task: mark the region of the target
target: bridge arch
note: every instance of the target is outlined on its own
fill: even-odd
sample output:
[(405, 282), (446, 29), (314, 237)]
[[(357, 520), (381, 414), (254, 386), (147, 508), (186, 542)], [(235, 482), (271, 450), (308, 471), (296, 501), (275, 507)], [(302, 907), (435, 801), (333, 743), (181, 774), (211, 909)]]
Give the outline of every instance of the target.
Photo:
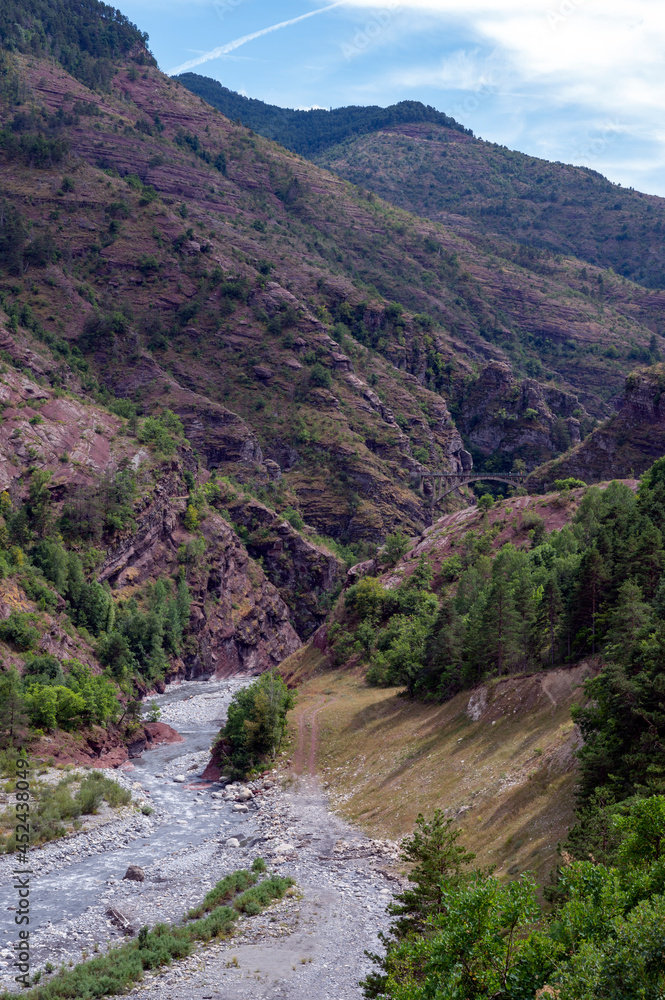
[(519, 485), (526, 481), (526, 474), (522, 473), (467, 473), (457, 474), (435, 473), (425, 473), (420, 478), (421, 489), (429, 481), (432, 485), (432, 493), (429, 507), (434, 508), (444, 498), (461, 487), (477, 481), (493, 481), (505, 483), (509, 485)]

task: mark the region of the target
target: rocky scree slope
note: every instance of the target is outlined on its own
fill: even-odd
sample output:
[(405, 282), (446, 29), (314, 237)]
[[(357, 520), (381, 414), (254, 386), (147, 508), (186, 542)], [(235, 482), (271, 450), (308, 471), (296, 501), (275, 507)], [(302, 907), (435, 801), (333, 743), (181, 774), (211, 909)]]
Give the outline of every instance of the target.
[[(7, 73), (24, 83), (25, 102), (5, 93), (3, 132), (60, 143), (39, 166), (7, 139), (1, 163), (8, 219), (18, 236), (1, 289), (14, 321), (79, 346), (88, 360), (91, 375), (113, 393), (137, 399), (146, 410), (166, 405), (179, 414), (204, 463), (265, 487), (274, 507), (280, 496), (320, 531), (346, 542), (380, 541), (398, 524), (413, 532), (425, 524), (422, 498), (411, 487), (423, 465), (462, 470), (465, 448), (452, 418), (489, 362), (507, 364), (519, 380), (532, 369), (539, 384), (562, 391), (563, 411), (551, 411), (554, 422), (569, 419), (570, 396), (578, 396), (580, 412), (603, 418), (619, 388), (631, 350), (648, 351), (659, 297), (612, 275), (604, 275), (602, 301), (577, 291), (573, 261), (552, 262), (546, 276), (519, 264), (509, 246), (489, 248), (450, 228), (412, 217), (237, 126), (143, 61), (119, 63), (108, 92), (91, 91), (51, 62), (5, 54)], [(543, 434), (535, 458), (529, 435), (514, 450), (532, 465), (560, 451), (567, 441), (558, 433)]]

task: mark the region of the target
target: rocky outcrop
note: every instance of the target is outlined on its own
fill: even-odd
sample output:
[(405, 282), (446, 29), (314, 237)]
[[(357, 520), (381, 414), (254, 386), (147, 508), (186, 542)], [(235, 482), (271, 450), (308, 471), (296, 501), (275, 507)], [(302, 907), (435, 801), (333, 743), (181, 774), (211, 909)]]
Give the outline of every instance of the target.
[(174, 729), (166, 723), (146, 723), (127, 744), (128, 757), (133, 758), (141, 755), (143, 751), (161, 744), (170, 744), (183, 742), (183, 737)]
[[(65, 483), (75, 486), (86, 485), (115, 470), (123, 459), (129, 460), (139, 449), (137, 441), (121, 436), (123, 421), (99, 407), (63, 393), (35, 380), (32, 374), (39, 376), (35, 362), (29, 369), (31, 374), (7, 366), (0, 376), (0, 406), (3, 410), (0, 425), (0, 490), (23, 493), (27, 484), (18, 482), (33, 467), (51, 473), (51, 487), (55, 489)], [(0, 326), (0, 344), (12, 344), (14, 355), (20, 358), (28, 353), (37, 358), (32, 352), (27, 352), (12, 335)]]
[(546, 484), (562, 478), (574, 477), (590, 483), (616, 478), (639, 476), (657, 459), (665, 455), (665, 364), (660, 364), (633, 372), (628, 376), (623, 400), (619, 411), (598, 427), (583, 441), (560, 458), (541, 467), (533, 472), (533, 479)]
[[(109, 375), (117, 395), (133, 398), (138, 394), (144, 399), (168, 406), (181, 418), (188, 440), (204, 457), (209, 468), (217, 468), (220, 464), (237, 463), (254, 463), (260, 465), (262, 461), (262, 452), (255, 434), (242, 418), (230, 410), (182, 384), (188, 377), (184, 370), (178, 380), (168, 373), (148, 353), (140, 353), (132, 366)], [(97, 352), (96, 358), (100, 364), (112, 360), (107, 347)]]
[[(27, 491), (28, 469), (34, 465), (51, 473), (51, 490), (54, 502), (75, 491), (94, 488), (124, 464), (138, 471), (141, 495), (135, 509), (135, 527), (113, 537), (97, 575), (100, 582), (108, 581), (121, 597), (138, 585), (180, 572), (182, 551), (195, 540), (180, 524), (185, 503), (182, 465), (196, 469), (191, 450), (181, 447), (178, 458), (161, 467), (148, 448), (123, 433), (124, 421), (100, 408), (43, 386), (15, 368), (7, 368), (0, 378), (0, 403), (4, 404), (0, 435), (0, 487), (19, 501)], [(251, 559), (237, 535), (223, 518), (212, 513), (203, 524), (205, 553), (186, 569), (193, 600), (189, 644), (174, 669), (189, 676), (204, 674), (260, 673), (297, 649), (301, 641), (291, 622), (291, 612), (259, 565)], [(293, 596), (294, 617), (306, 631), (311, 616), (316, 627), (317, 599), (334, 586), (339, 561), (301, 539), (290, 525), (279, 535), (268, 559), (276, 582)], [(218, 453), (241, 460), (260, 461), (262, 457), (256, 440), (241, 419), (220, 407), (185, 392), (181, 394), (183, 418), (191, 417), (189, 433), (202, 449), (208, 441), (211, 456)], [(54, 655), (60, 660), (79, 659), (96, 671), (100, 669), (91, 645), (66, 633), (63, 601), (52, 613), (41, 613), (42, 634), (37, 651)], [(13, 580), (6, 580), (0, 593), (0, 617), (6, 618), (12, 610), (35, 612), (35, 607)], [(21, 669), (22, 659), (8, 646), (4, 658)], [(276, 518), (257, 504), (251, 517)], [(297, 580), (308, 591), (301, 602), (296, 596)], [(239, 510), (238, 523), (246, 523)]]
[(108, 580), (118, 592), (156, 578), (176, 574), (184, 558), (192, 601), (188, 646), (176, 668), (188, 677), (208, 675), (258, 674), (276, 664), (300, 646), (300, 640), (291, 623), (288, 608), (259, 565), (251, 559), (236, 533), (222, 517), (214, 513), (207, 516), (201, 526), (204, 543), (198, 556), (188, 557), (196, 538), (179, 523), (186, 502), (178, 497), (178, 476), (175, 472), (157, 483), (149, 504), (139, 517), (136, 531), (110, 551), (99, 573), (100, 581)]
[[(87, 666), (95, 673), (101, 671), (91, 643), (85, 640), (79, 635), (72, 635), (66, 617), (61, 613), (64, 609), (64, 601), (60, 600), (59, 607), (50, 612), (40, 610), (37, 603), (29, 599), (15, 579), (7, 578), (0, 581), (0, 620), (5, 620), (14, 612), (33, 614), (38, 615), (40, 637), (34, 649), (36, 655), (51, 655), (66, 665), (67, 661), (75, 659)], [(25, 666), (25, 654), (21, 653), (13, 646), (0, 641), (0, 660), (7, 667), (14, 667), (22, 674)]]
[(243, 540), (249, 554), (255, 559), (260, 559), (263, 570), (290, 610), (292, 622), (301, 639), (306, 639), (321, 625), (328, 613), (326, 598), (344, 578), (345, 569), (342, 560), (326, 549), (310, 541), (286, 520), (255, 499), (237, 497), (232, 490), (228, 490), (221, 502), (237, 525), (242, 525), (247, 531)]
[(509, 365), (498, 361), (491, 361), (486, 365), (459, 404), (458, 425), (471, 445), (484, 456), (509, 454), (522, 459), (532, 468), (580, 440), (582, 423), (590, 419), (577, 397), (554, 387), (544, 387), (534, 379), (528, 378), (521, 380), (515, 378)]
[(195, 653), (184, 657), (188, 676), (210, 673), (222, 677), (244, 674), (258, 674), (278, 664), (302, 644), (291, 622), (289, 609), (258, 563), (253, 561), (231, 527), (219, 515), (210, 515), (203, 524), (203, 534), (206, 541), (206, 560), (203, 566), (195, 568), (189, 583), (195, 598), (190, 626), (197, 638), (198, 648)]

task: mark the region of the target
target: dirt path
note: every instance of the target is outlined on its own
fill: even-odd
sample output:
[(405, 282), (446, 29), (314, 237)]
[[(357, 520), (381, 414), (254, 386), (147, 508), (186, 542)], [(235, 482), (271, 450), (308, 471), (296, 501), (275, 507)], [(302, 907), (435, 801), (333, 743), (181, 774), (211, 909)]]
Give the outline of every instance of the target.
[(316, 774), (317, 728), (317, 718), (320, 711), (327, 702), (328, 698), (319, 698), (316, 702), (300, 712), (298, 718), (298, 724), (297, 743), (293, 758), (294, 764), (294, 770), (297, 775), (301, 775), (306, 772), (313, 778)]
[[(306, 774), (293, 782), (285, 771), (271, 793), (245, 823), (253, 828), (245, 846), (226, 853), (228, 869), (248, 866), (259, 851), (267, 857), (271, 870), (294, 877), (297, 883), (291, 895), (259, 916), (240, 920), (234, 937), (198, 948), (192, 958), (148, 975), (130, 994), (135, 1000), (363, 1000), (359, 980), (372, 969), (364, 950), (375, 951), (380, 948), (376, 932), (387, 929), (386, 907), (396, 883), (384, 870), (395, 863), (394, 849), (384, 843), (371, 841), (332, 814), (317, 780)], [(312, 744), (306, 739), (302, 762), (309, 763)], [(198, 877), (201, 895), (201, 862), (192, 866), (192, 877)], [(305, 731), (313, 713), (306, 712)], [(280, 855), (275, 857), (275, 844), (279, 844)]]

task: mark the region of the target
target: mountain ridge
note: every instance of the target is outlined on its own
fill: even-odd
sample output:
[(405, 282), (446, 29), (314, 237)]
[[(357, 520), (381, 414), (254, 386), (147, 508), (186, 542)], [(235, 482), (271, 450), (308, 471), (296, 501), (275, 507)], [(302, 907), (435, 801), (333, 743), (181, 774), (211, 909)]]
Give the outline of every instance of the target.
[(307, 110), (286, 109), (244, 96), (225, 87), (216, 80), (193, 73), (183, 73), (173, 78), (233, 121), (238, 120), (254, 131), (279, 143), (294, 152), (307, 156), (339, 143), (351, 135), (355, 136), (405, 122), (419, 121), (440, 125), (471, 136), (471, 131), (449, 116), (417, 101), (402, 101), (384, 108), (377, 106), (347, 106), (329, 110), (316, 108)]
[[(651, 288), (665, 288), (665, 256), (660, 235), (665, 225), (665, 199), (624, 188), (589, 167), (555, 163), (476, 138), (471, 130), (429, 107), (408, 100), (384, 109), (383, 117), (373, 108), (343, 108), (330, 112), (320, 111), (294, 112), (237, 95), (212, 79), (189, 73), (177, 77), (182, 84), (234, 119), (410, 212), (457, 227), (500, 234), (520, 244), (536, 263), (541, 253), (570, 254), (598, 267), (608, 267)], [(349, 135), (333, 146), (330, 136), (317, 138), (317, 120), (343, 113), (349, 120)], [(289, 117), (296, 115), (298, 126), (295, 133)]]

